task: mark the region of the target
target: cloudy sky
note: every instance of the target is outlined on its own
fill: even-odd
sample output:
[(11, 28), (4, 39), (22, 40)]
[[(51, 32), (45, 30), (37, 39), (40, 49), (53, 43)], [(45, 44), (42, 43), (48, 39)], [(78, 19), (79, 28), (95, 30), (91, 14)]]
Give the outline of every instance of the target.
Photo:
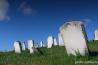
[(17, 40), (24, 41), (28, 42), (26, 41), (29, 39), (35, 40), (35, 42), (40, 42), (42, 39), (45, 43), (46, 41), (48, 36), (51, 35), (57, 38), (57, 35), (59, 31), (59, 28), (64, 22), (72, 20), (78, 20), (83, 21), (86, 27), (86, 30), (89, 41), (90, 39), (94, 39), (94, 30), (97, 29), (98, 29), (98, 0), (0, 0), (0, 50), (3, 51), (13, 49), (13, 42)]

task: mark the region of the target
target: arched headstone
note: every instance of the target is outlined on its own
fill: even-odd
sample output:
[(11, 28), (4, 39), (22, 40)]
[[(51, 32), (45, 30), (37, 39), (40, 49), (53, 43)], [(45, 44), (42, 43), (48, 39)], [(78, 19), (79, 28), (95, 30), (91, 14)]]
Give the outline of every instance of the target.
[(88, 54), (87, 41), (87, 40), (84, 27), (83, 23), (79, 21), (74, 21), (70, 22), (67, 22), (60, 28), (60, 32), (63, 40), (65, 44), (65, 45), (68, 55), (72, 54), (73, 55), (77, 56), (77, 54), (79, 54), (83, 56), (86, 56), (84, 55)]
[(34, 53), (34, 41), (32, 40), (28, 40), (28, 50), (31, 52), (29, 53)]
[(49, 36), (47, 40), (47, 48), (51, 48), (53, 44), (53, 37), (51, 36)]
[(15, 53), (21, 53), (21, 43), (19, 41), (15, 41), (14, 43), (14, 47)]

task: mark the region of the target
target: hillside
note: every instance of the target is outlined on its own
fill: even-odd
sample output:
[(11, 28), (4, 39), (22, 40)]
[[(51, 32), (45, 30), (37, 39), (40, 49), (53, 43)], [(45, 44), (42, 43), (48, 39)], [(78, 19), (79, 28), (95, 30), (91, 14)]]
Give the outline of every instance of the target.
[(98, 62), (96, 63), (89, 63), (91, 64), (87, 63), (82, 64), (84, 63), (75, 63), (78, 61), (92, 61), (93, 62), (98, 61), (98, 41), (90, 41), (88, 45), (88, 46), (90, 50), (91, 51), (89, 56), (84, 57), (78, 56), (77, 57), (71, 56), (67, 56), (66, 51), (65, 53), (65, 48), (63, 47), (56, 46), (50, 49), (44, 48), (39, 48), (39, 51), (41, 52), (33, 54), (29, 54), (29, 52), (27, 51), (23, 52), (20, 54), (16, 54), (12, 51), (13, 52), (1, 52), (0, 55), (0, 65), (97, 65), (98, 63)]

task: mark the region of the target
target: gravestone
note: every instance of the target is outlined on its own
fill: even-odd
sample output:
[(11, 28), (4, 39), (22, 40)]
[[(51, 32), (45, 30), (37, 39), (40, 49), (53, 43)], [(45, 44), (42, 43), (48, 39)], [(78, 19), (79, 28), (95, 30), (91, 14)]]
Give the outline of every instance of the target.
[(43, 41), (40, 42), (40, 47), (43, 47)]
[(58, 45), (57, 42), (56, 38), (54, 38), (54, 46)]
[(34, 41), (32, 40), (28, 40), (28, 50), (31, 52), (29, 53), (34, 53)]
[(25, 51), (26, 49), (25, 42), (22, 42), (22, 50)]
[(49, 36), (47, 40), (47, 48), (51, 48), (53, 44), (53, 37), (51, 36)]
[(95, 40), (98, 40), (98, 30), (95, 30)]
[(14, 47), (15, 53), (21, 53), (21, 43), (19, 41), (15, 41), (14, 43)]
[(87, 39), (84, 27), (83, 23), (80, 21), (74, 21), (70, 22), (66, 22), (62, 27), (61, 25), (60, 31), (62, 38), (65, 44), (65, 48), (66, 48), (68, 56), (69, 55), (73, 55), (77, 56), (78, 54), (84, 56), (87, 54), (88, 54), (87, 41)]
[(61, 36), (61, 33), (58, 33), (58, 36), (59, 46), (65, 46), (63, 40)]

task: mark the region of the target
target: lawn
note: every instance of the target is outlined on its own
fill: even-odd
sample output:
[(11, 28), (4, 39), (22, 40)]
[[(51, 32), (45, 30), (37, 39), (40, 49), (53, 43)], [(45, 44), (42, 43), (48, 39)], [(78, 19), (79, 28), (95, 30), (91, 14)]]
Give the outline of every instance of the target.
[[(88, 46), (90, 51), (90, 55), (88, 56), (83, 57), (81, 56), (73, 57), (75, 56), (68, 56), (66, 52), (64, 47), (54, 46), (53, 47), (49, 49), (45, 48), (39, 48), (39, 51), (41, 52), (33, 54), (29, 54), (29, 52), (27, 51), (20, 53), (22, 54), (17, 54), (12, 51), (10, 52), (0, 52), (0, 65), (98, 65), (98, 61), (97, 63), (98, 59), (98, 41), (89, 41)], [(77, 63), (81, 61), (85, 63)]]

